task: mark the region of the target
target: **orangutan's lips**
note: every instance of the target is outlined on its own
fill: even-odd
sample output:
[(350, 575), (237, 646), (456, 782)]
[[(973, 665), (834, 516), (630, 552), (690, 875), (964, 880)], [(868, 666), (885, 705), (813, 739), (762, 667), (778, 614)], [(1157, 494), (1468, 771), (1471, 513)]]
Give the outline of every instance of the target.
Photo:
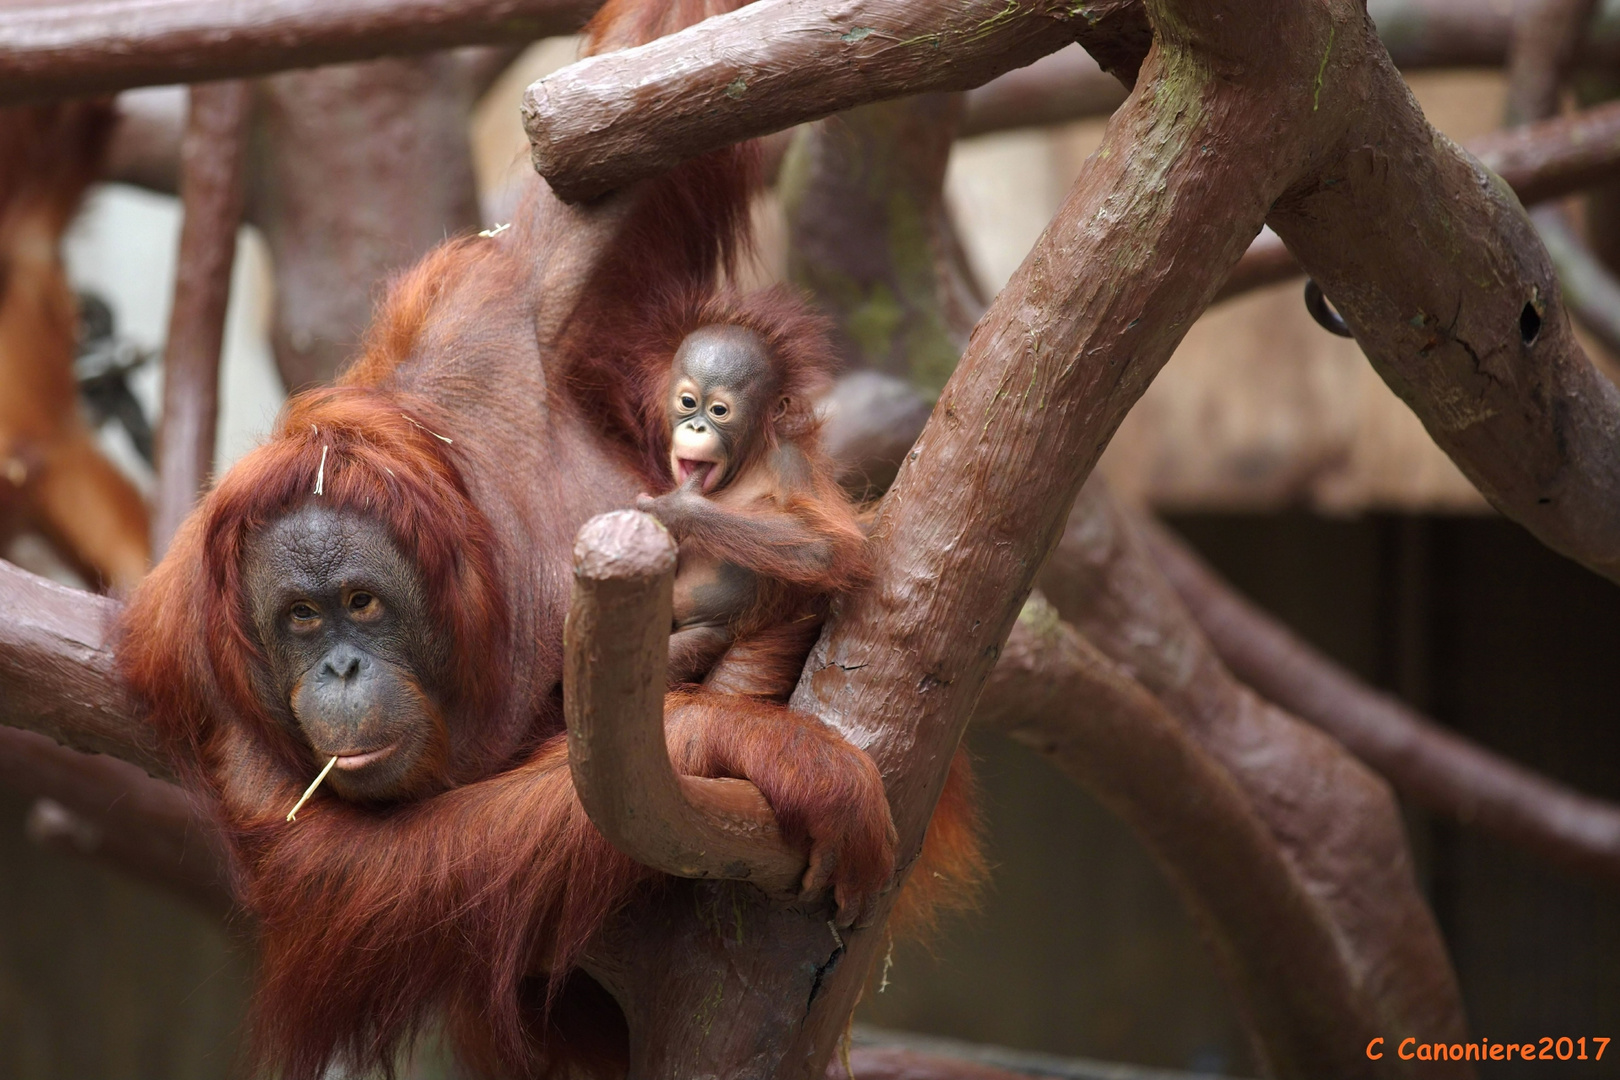
[(714, 472), (714, 463), (709, 461), (679, 458), (677, 462), (679, 473), (677, 480), (677, 485), (684, 485), (694, 473), (698, 473), (703, 489), (707, 490), (709, 486), (709, 475)]
[(362, 769), (391, 755), (396, 748), (398, 744), (391, 744), (379, 749), (357, 753), (336, 755), (337, 759), (335, 765), (338, 770), (352, 771)]

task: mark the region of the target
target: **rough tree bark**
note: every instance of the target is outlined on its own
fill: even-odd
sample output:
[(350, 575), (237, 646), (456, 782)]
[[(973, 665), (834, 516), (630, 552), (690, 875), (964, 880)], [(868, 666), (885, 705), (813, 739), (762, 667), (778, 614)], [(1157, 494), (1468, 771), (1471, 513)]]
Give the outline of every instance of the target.
[(113, 600), (61, 586), (0, 561), (0, 649), (0, 724), (39, 733), (75, 750), (115, 755), (157, 776), (167, 776), (169, 768), (150, 732), (133, 720), (129, 701), (116, 678), (108, 631), (119, 607)]
[(244, 169), (250, 89), (245, 82), (201, 84), (191, 89), (187, 128), (182, 144), (180, 187), (184, 211), (170, 320), (165, 344), (162, 425), (157, 443), (157, 489), (152, 520), (152, 549), (159, 559), (178, 526), (210, 480), (215, 451), (220, 361), (232, 269), (244, 198)]
[(244, 77), (298, 68), (441, 50), (461, 45), (519, 43), (576, 31), (599, 5), (599, 0), (74, 0), (68, 3), (0, 8), (0, 104), (111, 92), (134, 87)]
[[(1568, 117), (1549, 118), (1533, 124), (1492, 133), (1470, 141), (1466, 149), (1510, 186), (1526, 207), (1583, 191), (1620, 174), (1620, 103), (1596, 107)], [(1305, 272), (1278, 236), (1268, 228), (1257, 237), (1225, 283), (1217, 299), (1228, 299), (1256, 288), (1299, 277)], [(1577, 289), (1592, 279), (1573, 255), (1565, 255), (1560, 243), (1575, 243), (1568, 230), (1552, 231), (1547, 222), (1537, 219), (1538, 229), (1558, 270), (1572, 307), (1582, 305)]]
[[(981, 698), (977, 717), (998, 716), (1059, 741), (1086, 745), (1090, 760), (1062, 756), (1063, 766), (1136, 829), (1175, 882), (1212, 943), (1250, 1026), (1261, 1058), (1309, 1060), (1357, 1014), (1366, 1029), (1444, 1030), (1461, 1039), (1466, 1032), (1458, 990), (1437, 928), (1417, 888), (1397, 806), (1389, 790), (1333, 742), (1261, 701), (1230, 677), (1178, 602), (1097, 478), (1082, 491), (1062, 539), (1040, 576), (1060, 607), (1026, 605), (1018, 628), (1039, 631), (1061, 649), (1062, 665), (1048, 657), (1031, 695), (1043, 704), (1030, 711), (1026, 697), (997, 698), (1009, 679), (1003, 663), (994, 670), (1002, 685)], [(801, 213), (789, 241), (811, 238), (821, 264), (929, 266), (943, 277), (945, 258), (927, 231), (895, 227), (939, 199), (943, 176), (915, 146), (929, 145), (924, 134), (907, 130), (908, 138), (847, 140), (843, 153), (809, 179), (816, 186), (786, 206)], [(1175, 736), (1202, 760), (1200, 768), (1168, 782), (1184, 806), (1231, 803), (1242, 827), (1199, 834), (1200, 851), (1165, 840), (1182, 814), (1153, 802), (1139, 747), (1118, 747), (1106, 723), (1095, 727), (1093, 696), (1104, 698), (1103, 713), (1118, 712), (1118, 692), (1108, 680), (1085, 694), (1100, 659), (1083, 637), (1060, 646), (1067, 625), (1053, 629), (1059, 614), (1077, 621), (1120, 668), (1112, 682), (1137, 678), (1162, 716), (1142, 721), (1146, 726), (1181, 725)], [(930, 372), (931, 343), (905, 331), (908, 326), (939, 324), (966, 338), (974, 317), (933, 289), (913, 289), (890, 297), (896, 315), (845, 339), (849, 363)], [(897, 430), (880, 406), (876, 419), (890, 426), (851, 440), (862, 406), (845, 395), (835, 397), (856, 415), (833, 417), (832, 445), (846, 456), (891, 436), (903, 458), (918, 430)], [(826, 211), (858, 201), (869, 178), (893, 176), (883, 214), (856, 214), (851, 228), (830, 223)], [(845, 302), (841, 278), (825, 275), (808, 281), (820, 302), (846, 328), (864, 312)], [(1321, 1016), (1297, 1009), (1305, 985), (1336, 1000)], [(1239, 880), (1265, 883), (1245, 893), (1236, 911), (1234, 884)], [(935, 117), (937, 142), (949, 140), (950, 125)], [(903, 110), (914, 98), (865, 110)], [(1264, 764), (1256, 765), (1251, 748), (1266, 744)], [(1307, 798), (1278, 798), (1287, 790), (1311, 792)], [(1279, 953), (1293, 958), (1284, 971), (1275, 965)], [(1075, 693), (1041, 698), (1058, 687)]]
[(866, 103), (930, 91), (966, 90), (1078, 40), (1090, 42), (1101, 64), (1127, 80), (1135, 77), (1135, 65), (1118, 57), (1140, 57), (1150, 37), (1139, 7), (1125, 0), (1102, 0), (1078, 8), (1053, 0), (1039, 0), (1027, 10), (1008, 7), (1002, 0), (968, 0), (958, 3), (864, 0), (830, 8), (816, 0), (776, 0), (752, 5), (634, 49), (592, 57), (530, 87), (523, 109), (537, 168), (570, 201), (592, 198), (706, 151)]

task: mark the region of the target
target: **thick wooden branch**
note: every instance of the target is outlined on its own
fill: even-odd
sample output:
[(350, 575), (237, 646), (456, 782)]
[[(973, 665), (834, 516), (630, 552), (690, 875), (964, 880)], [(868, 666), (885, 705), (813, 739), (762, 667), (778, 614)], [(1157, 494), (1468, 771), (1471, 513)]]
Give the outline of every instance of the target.
[(1554, 269), (1522, 207), (1507, 188), (1428, 126), (1375, 36), (1343, 27), (1321, 77), (1320, 108), (1342, 114), (1349, 125), (1337, 147), (1303, 173), (1267, 219), (1337, 308), (1375, 368), (1421, 419), (1431, 435), (1490, 502), (1552, 548), (1613, 579), (1620, 580), (1620, 392), (1593, 368), (1571, 332)]
[[(1553, 118), (1512, 129), (1490, 133), (1470, 141), (1466, 149), (1511, 186), (1521, 202), (1527, 206), (1574, 194), (1615, 177), (1620, 171), (1620, 102), (1598, 106), (1571, 116)], [(1265, 286), (1299, 277), (1305, 272), (1274, 231), (1266, 230), (1252, 243), (1223, 286), (1216, 299), (1225, 300)], [(1567, 290), (1591, 279), (1563, 241), (1571, 234), (1549, 235), (1547, 228), (1538, 228)]]
[(599, 0), (72, 0), (66, 3), (0, 7), (0, 105), (54, 97), (84, 96), (142, 86), (236, 78), (319, 65), (441, 50), (461, 45), (519, 43), (576, 31), (599, 5)]
[(569, 201), (589, 199), (665, 169), (698, 154), (859, 105), (923, 92), (970, 89), (1095, 31), (1092, 21), (1141, 10), (1123, 0), (1086, 5), (1084, 11), (1059, 0), (1038, 0), (1028, 7), (1008, 6), (1004, 0), (762, 0), (637, 48), (588, 58), (532, 85), (524, 97), (524, 119), (532, 142), (535, 167)]
[[(1174, 17), (1182, 42), (1176, 50), (1154, 50), (1143, 65), (1135, 92), (1108, 125), (1103, 145), (1032, 252), (984, 317), (882, 507), (872, 535), (874, 584), (847, 600), (813, 651), (793, 706), (824, 718), (872, 756), (886, 778), (903, 860), (917, 849), (965, 722), (1082, 482), (1114, 430), (1236, 261), (1316, 139), (1329, 133), (1307, 120), (1284, 139), (1272, 122), (1280, 94), (1309, 96), (1321, 53), (1305, 56), (1307, 42), (1325, 43), (1330, 33), (1313, 5), (1176, 4)], [(857, 930), (839, 971), (826, 981), (804, 1027), (805, 1040), (824, 1039), (848, 1013), (880, 936)], [(1234, 82), (1226, 75), (1241, 55), (1255, 62), (1253, 82)]]
[(157, 446), (157, 488), (152, 523), (152, 550), (159, 558), (211, 477), (216, 441), (220, 364), (231, 276), (245, 196), (246, 136), (252, 90), (244, 81), (202, 84), (191, 88), (187, 128), (182, 141), (180, 192), (184, 210), (168, 333), (164, 348), (164, 379), (162, 419)]
[(1440, 934), (1414, 880), (1403, 826), (1390, 789), (1332, 740), (1257, 697), (1228, 673), (1149, 555), (1139, 531), (1094, 478), (1077, 501), (1063, 537), (1040, 576), (1041, 587), (1060, 614), (1101, 651), (1154, 693), (1246, 793), (1307, 890), (1319, 899), (1338, 931), (1346, 965), (1365, 982), (1364, 999), (1380, 1026), (1445, 1031), (1460, 1039), (1466, 1030), (1461, 1001)]
[(1371, 689), (1237, 593), (1191, 551), (1159, 526), (1145, 531), (1154, 558), (1227, 666), (1256, 692), (1328, 732), (1418, 804), (1469, 827), (1483, 830), (1560, 865), (1620, 883), (1620, 807), (1580, 794), (1445, 729), (1389, 695)]
[(131, 705), (118, 683), (108, 636), (119, 606), (112, 600), (55, 584), (0, 560), (0, 704), (0, 724), (36, 732), (82, 752), (110, 754), (133, 763), (155, 776), (167, 776), (169, 767), (149, 729), (133, 719)]
[(582, 528), (575, 547), (575, 584), (565, 630), (564, 707), (568, 728), (569, 762), (577, 793), (593, 823), (611, 843), (640, 863), (679, 877), (747, 880), (776, 895), (794, 895), (807, 866), (806, 854), (783, 841), (769, 806), (753, 785), (741, 780), (689, 778), (673, 772), (665, 742), (663, 714), (676, 544), (654, 518), (636, 511), (620, 511), (595, 517)]

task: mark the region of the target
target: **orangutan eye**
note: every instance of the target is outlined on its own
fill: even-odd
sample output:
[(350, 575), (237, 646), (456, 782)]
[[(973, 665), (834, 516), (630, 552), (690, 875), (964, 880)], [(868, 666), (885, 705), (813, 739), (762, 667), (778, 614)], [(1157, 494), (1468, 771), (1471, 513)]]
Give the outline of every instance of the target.
[(679, 399), (682, 410), (692, 411), (697, 408), (698, 403), (695, 397), (689, 393), (682, 393)]
[(730, 411), (728, 407), (723, 403), (717, 402), (710, 406), (710, 414), (716, 419), (722, 419), (728, 415)]
[(370, 608), (375, 602), (374, 595), (364, 592), (356, 592), (350, 598), (348, 606), (352, 612), (363, 612)]
[(319, 611), (312, 605), (306, 602), (301, 601), (293, 604), (290, 609), (291, 618), (297, 623), (307, 623), (319, 618)]

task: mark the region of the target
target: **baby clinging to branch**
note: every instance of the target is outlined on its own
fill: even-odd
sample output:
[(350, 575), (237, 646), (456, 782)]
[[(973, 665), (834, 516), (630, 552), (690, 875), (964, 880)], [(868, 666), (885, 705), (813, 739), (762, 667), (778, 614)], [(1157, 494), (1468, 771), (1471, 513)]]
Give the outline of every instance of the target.
[(674, 490), (657, 497), (642, 495), (637, 506), (659, 518), (680, 544), (668, 678), (673, 683), (702, 683), (712, 689), (780, 700), (790, 694), (831, 598), (857, 585), (867, 573), (865, 542), (852, 505), (835, 482), (818, 446), (819, 426), (809, 401), (816, 386), (826, 380), (828, 350), (819, 325), (779, 293), (708, 321), (682, 338), (671, 359), (666, 407)]

